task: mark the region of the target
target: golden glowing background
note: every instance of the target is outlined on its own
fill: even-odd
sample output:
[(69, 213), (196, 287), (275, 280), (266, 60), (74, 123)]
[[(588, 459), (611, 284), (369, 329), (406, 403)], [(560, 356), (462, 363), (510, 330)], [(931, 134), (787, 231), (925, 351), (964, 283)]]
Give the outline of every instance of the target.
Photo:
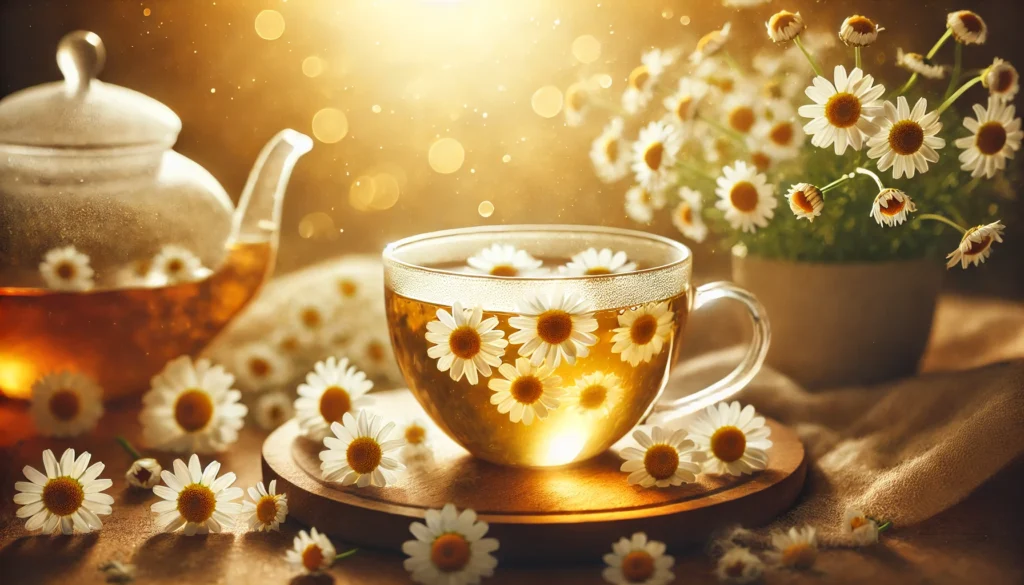
[[(208, 168), (236, 199), (260, 147), (280, 128), (292, 127), (316, 137), (316, 147), (297, 166), (286, 203), (279, 270), (291, 270), (326, 257), (347, 252), (375, 252), (394, 238), (429, 230), (485, 223), (564, 222), (630, 226), (621, 203), (627, 183), (605, 187), (594, 176), (587, 153), (606, 116), (599, 112), (581, 128), (566, 128), (561, 111), (565, 87), (592, 78), (616, 101), (627, 76), (646, 48), (679, 46), (689, 52), (698, 36), (731, 20), (735, 54), (768, 46), (762, 22), (777, 9), (801, 10), (811, 29), (835, 31), (844, 17), (855, 11), (866, 13), (888, 28), (882, 37), (883, 73), (894, 74), (891, 63), (897, 46), (923, 51), (941, 34), (947, 10), (971, 7), (986, 17), (991, 30), (988, 46), (968, 53), (968, 67), (983, 67), (995, 54), (1024, 65), (1019, 39), (1022, 8), (1016, 0), (827, 1), (795, 0), (742, 10), (724, 8), (711, 0), (131, 0), (17, 1), (0, 2), (0, 95), (59, 77), (53, 53), (62, 34), (80, 27), (100, 34), (109, 53), (102, 79), (147, 93), (172, 107), (184, 122), (176, 149)], [(971, 282), (1020, 293), (1024, 275), (1019, 258), (1023, 237), (1010, 231), (1007, 244), (983, 270), (972, 271)], [(725, 255), (698, 250), (700, 271), (725, 267)], [(666, 213), (652, 229), (674, 234)]]

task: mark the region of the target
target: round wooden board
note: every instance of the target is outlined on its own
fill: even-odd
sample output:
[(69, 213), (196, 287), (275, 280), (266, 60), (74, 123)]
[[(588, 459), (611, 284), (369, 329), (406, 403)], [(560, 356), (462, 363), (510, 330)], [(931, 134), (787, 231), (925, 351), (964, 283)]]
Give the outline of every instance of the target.
[(321, 480), (318, 455), (323, 445), (302, 436), (294, 419), (273, 432), (263, 445), (263, 481), (278, 480), (278, 491), (288, 494), (290, 516), (346, 542), (361, 546), (397, 550), (410, 538), (409, 523), (423, 519), (426, 509), (440, 509), (446, 502), (473, 509), (490, 525), (489, 535), (501, 540), (497, 555), (503, 563), (573, 562), (598, 560), (619, 537), (641, 531), (675, 549), (705, 541), (714, 530), (732, 524), (755, 526), (768, 522), (790, 507), (803, 487), (806, 471), (804, 448), (792, 430), (769, 419), (772, 442), (768, 469), (748, 477), (700, 475), (696, 483), (665, 489), (645, 489), (627, 484), (625, 473), (618, 471), (622, 461), (612, 450), (590, 460), (566, 467), (539, 470), (502, 467), (475, 459), (433, 426), (407, 389), (374, 393), (373, 410), (397, 421), (416, 419), (428, 426), (428, 436), (436, 459), (430, 467), (401, 472), (396, 483), (383, 488), (344, 487)]

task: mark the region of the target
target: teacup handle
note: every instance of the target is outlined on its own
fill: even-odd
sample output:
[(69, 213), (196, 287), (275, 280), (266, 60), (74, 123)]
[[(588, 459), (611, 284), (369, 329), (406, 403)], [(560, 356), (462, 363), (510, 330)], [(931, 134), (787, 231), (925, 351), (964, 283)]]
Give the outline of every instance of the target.
[(746, 354), (738, 366), (722, 379), (700, 391), (674, 400), (656, 403), (654, 412), (673, 411), (673, 418), (697, 412), (710, 405), (715, 404), (735, 394), (750, 382), (763, 365), (770, 344), (770, 328), (765, 309), (754, 295), (730, 282), (721, 281), (704, 285), (696, 289), (692, 310), (696, 311), (713, 302), (723, 298), (735, 300), (743, 304), (749, 312), (753, 327), (753, 338)]

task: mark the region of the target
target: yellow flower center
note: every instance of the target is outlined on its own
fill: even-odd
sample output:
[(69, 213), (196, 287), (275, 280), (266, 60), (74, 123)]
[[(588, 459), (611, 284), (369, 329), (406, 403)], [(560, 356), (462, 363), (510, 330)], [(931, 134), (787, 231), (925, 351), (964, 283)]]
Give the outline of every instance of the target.
[(571, 88), (566, 91), (566, 102), (568, 105), (570, 110), (579, 111), (585, 107), (586, 103), (586, 96), (584, 92), (577, 88)]
[(985, 236), (979, 241), (970, 240), (969, 237), (979, 229), (977, 228), (972, 228), (965, 233), (963, 240), (968, 242), (968, 246), (964, 254), (968, 256), (975, 256), (981, 254), (990, 247), (993, 242), (993, 238), (990, 236)]
[(867, 521), (863, 516), (858, 516), (850, 519), (850, 526), (853, 531), (863, 526), (867, 525)]
[(315, 308), (309, 307), (303, 310), (300, 315), (300, 320), (304, 326), (310, 329), (318, 329), (322, 324), (323, 319), (319, 310)]
[(366, 353), (370, 360), (376, 363), (384, 361), (386, 354), (386, 348), (383, 344), (375, 340), (369, 342), (366, 348)]
[(177, 497), (177, 508), (179, 513), (187, 522), (196, 523), (203, 523), (211, 518), (216, 508), (216, 500), (215, 496), (209, 487), (194, 483), (184, 487)]
[(256, 378), (264, 378), (271, 372), (271, 364), (265, 359), (261, 357), (253, 357), (249, 359), (248, 364), (249, 371), (252, 376)]
[(732, 77), (726, 76), (715, 76), (707, 79), (707, 82), (711, 85), (719, 89), (723, 93), (727, 94), (734, 91), (736, 82)]
[(336, 422), (340, 422), (345, 414), (351, 410), (352, 403), (350, 395), (345, 389), (338, 386), (330, 386), (324, 390), (320, 398), (319, 408), (321, 415), (327, 423)]
[(990, 156), (1001, 152), (1006, 143), (1007, 138), (1007, 134), (1006, 130), (1002, 124), (996, 121), (992, 121), (984, 124), (979, 128), (975, 138), (975, 144), (979, 151), (984, 155)]
[(746, 446), (746, 437), (742, 430), (734, 426), (724, 426), (717, 429), (711, 438), (710, 442), (711, 450), (715, 457), (722, 461), (729, 463), (739, 460), (744, 454)]
[(643, 155), (644, 161), (648, 168), (654, 171), (659, 170), (662, 163), (664, 152), (664, 145), (660, 142), (654, 142), (648, 146)]
[[(762, 90), (765, 96), (774, 99), (779, 99), (783, 97), (783, 91), (782, 84), (776, 80), (770, 80), (765, 82)], [(767, 115), (765, 116), (770, 116), (770, 111)]]
[(338, 288), (339, 292), (343, 297), (350, 298), (355, 296), (358, 290), (357, 284), (353, 281), (349, 279), (343, 279), (338, 282)]
[(517, 276), (519, 271), (514, 266), (501, 264), (492, 267), (490, 274), (494, 276), (507, 277), (513, 277)]
[(411, 445), (417, 445), (424, 442), (426, 434), (426, 430), (421, 426), (417, 424), (411, 424), (405, 428), (404, 437), (407, 443)]
[(637, 550), (629, 553), (623, 558), (622, 565), (622, 572), (627, 581), (631, 583), (641, 583), (645, 582), (654, 574), (655, 568), (654, 559), (650, 554), (643, 550)]
[(1016, 75), (1012, 70), (1007, 67), (998, 71), (995, 82), (991, 86), (996, 93), (1005, 93), (1009, 91), (1016, 79)]
[(184, 268), (184, 263), (181, 259), (177, 258), (171, 258), (165, 266), (165, 269), (168, 274), (175, 275), (181, 272)]
[(756, 116), (752, 108), (748, 106), (739, 106), (730, 111), (728, 117), (728, 122), (731, 128), (741, 133), (748, 133), (756, 121)]
[(679, 97), (676, 104), (675, 113), (680, 120), (689, 120), (691, 116), (691, 108), (693, 104), (693, 96), (686, 94)]
[(808, 214), (813, 213), (814, 207), (806, 194), (803, 190), (799, 190), (792, 193), (790, 197), (790, 202), (801, 211)]
[(269, 524), (275, 520), (277, 515), (278, 509), (277, 498), (272, 495), (265, 495), (258, 501), (256, 508), (256, 515), (258, 520), (264, 524)]
[(893, 217), (897, 215), (905, 208), (906, 204), (905, 200), (896, 198), (896, 196), (887, 194), (883, 194), (879, 196), (881, 198), (881, 202), (887, 204), (887, 206), (879, 205), (879, 210), (882, 215)]
[(677, 214), (680, 221), (686, 225), (693, 225), (693, 210), (690, 204), (684, 202), (679, 206)]
[(63, 280), (70, 280), (74, 278), (77, 273), (77, 270), (74, 264), (65, 261), (58, 264), (55, 270), (56, 275)]
[(537, 324), (537, 334), (543, 341), (552, 345), (561, 343), (569, 339), (573, 330), (573, 323), (571, 315), (567, 312), (563, 310), (549, 310), (544, 312), (538, 317)]
[(586, 275), (607, 275), (612, 273), (612, 271), (606, 267), (600, 266), (592, 267), (588, 269), (583, 273)]
[(783, 10), (770, 17), (769, 24), (772, 31), (777, 35), (782, 35), (787, 28), (796, 23), (796, 17), (793, 13)]
[(889, 132), (888, 141), (891, 149), (898, 155), (911, 155), (917, 152), (923, 144), (924, 138), (924, 132), (921, 126), (916, 122), (908, 120), (901, 120), (893, 125)]
[(55, 392), (50, 398), (48, 402), (48, 408), (53, 416), (60, 421), (69, 421), (74, 419), (80, 411), (81, 406), (80, 399), (77, 393), (69, 389), (62, 389)]
[(613, 164), (618, 160), (619, 152), (619, 141), (616, 139), (609, 139), (605, 142), (604, 149), (605, 155), (609, 162)]
[(370, 473), (376, 469), (380, 464), (382, 459), (383, 453), (380, 446), (374, 439), (367, 437), (358, 437), (349, 444), (346, 453), (347, 461), (350, 467), (358, 474), (365, 474)]
[(861, 102), (855, 95), (845, 92), (835, 94), (828, 99), (825, 106), (825, 117), (831, 125), (837, 128), (848, 128), (855, 125), (860, 118), (861, 108)]
[(281, 338), (278, 345), (284, 351), (290, 353), (298, 350), (300, 345), (297, 337), (290, 335)]
[(814, 565), (816, 558), (817, 552), (815, 548), (808, 543), (801, 542), (789, 546), (782, 552), (781, 561), (784, 566), (800, 569), (807, 569)]
[(580, 392), (579, 401), (580, 408), (587, 410), (592, 410), (600, 408), (604, 404), (607, 397), (608, 391), (605, 386), (598, 384), (594, 384), (585, 388)]
[(731, 205), (736, 209), (744, 213), (749, 213), (755, 210), (757, 207), (759, 196), (758, 192), (755, 186), (748, 181), (739, 181), (731, 188), (729, 196)]
[(204, 391), (197, 389), (189, 389), (179, 395), (175, 403), (174, 414), (176, 423), (187, 432), (194, 432), (204, 429), (212, 419), (214, 411), (214, 405), (209, 395)]
[(758, 171), (765, 172), (771, 165), (772, 159), (766, 154), (760, 151), (756, 151), (751, 154), (751, 161), (757, 169)]
[(324, 554), (320, 547), (315, 543), (310, 543), (302, 553), (301, 558), (303, 566), (308, 572), (314, 572), (319, 570), (324, 560)]
[(43, 489), (42, 500), (46, 509), (57, 516), (68, 516), (77, 511), (84, 501), (85, 494), (80, 482), (66, 475), (48, 480)]
[(980, 16), (973, 12), (965, 10), (963, 10), (956, 13), (957, 18), (964, 27), (969, 33), (976, 34), (980, 33), (985, 29), (985, 25)]
[(869, 34), (875, 32), (875, 25), (869, 18), (859, 15), (854, 15), (847, 20), (847, 22), (854, 31), (859, 34)]
[(650, 74), (646, 66), (642, 65), (635, 68), (630, 74), (628, 80), (628, 86), (641, 91), (644, 89), (646, 84), (650, 78)]
[(787, 146), (792, 142), (794, 135), (792, 124), (788, 122), (778, 122), (770, 129), (769, 136), (770, 140), (775, 144), (779, 146)]
[(544, 387), (540, 379), (532, 375), (520, 376), (510, 384), (510, 392), (512, 396), (517, 402), (528, 405), (535, 403), (543, 394)]
[(656, 444), (647, 449), (644, 459), (644, 465), (646, 470), (649, 475), (658, 480), (668, 479), (677, 471), (679, 464), (679, 458), (678, 453), (675, 448), (665, 444)]
[(431, 561), (438, 570), (448, 573), (462, 570), (468, 563), (471, 556), (471, 547), (465, 537), (457, 533), (448, 533), (440, 535), (432, 542), (430, 554)]
[(658, 320), (653, 315), (645, 314), (636, 319), (630, 326), (630, 337), (634, 344), (643, 345), (649, 344), (655, 336), (658, 326)]
[(481, 351), (482, 339), (476, 329), (468, 325), (464, 325), (455, 329), (449, 336), (449, 347), (451, 351), (456, 357), (464, 359), (471, 359)]

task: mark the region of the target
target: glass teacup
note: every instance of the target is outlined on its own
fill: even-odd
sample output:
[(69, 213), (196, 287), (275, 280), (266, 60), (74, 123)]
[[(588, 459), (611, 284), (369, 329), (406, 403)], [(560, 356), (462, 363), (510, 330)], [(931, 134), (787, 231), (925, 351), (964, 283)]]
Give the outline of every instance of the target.
[[(435, 423), (474, 456), (499, 464), (532, 467), (556, 466), (583, 460), (605, 451), (654, 410), (673, 410), (673, 415), (693, 412), (730, 396), (747, 384), (763, 363), (770, 337), (763, 307), (748, 293), (724, 281), (692, 289), (692, 255), (686, 245), (644, 232), (599, 227), (526, 225), (479, 227), (422, 234), (390, 244), (384, 251), (386, 310), (396, 357), (411, 391)], [(754, 337), (746, 357), (727, 377), (702, 391), (668, 402), (658, 402), (678, 353), (689, 312), (723, 296), (746, 304), (754, 323)], [(512, 247), (529, 255), (498, 249), (470, 267), (466, 260), (495, 245)]]

